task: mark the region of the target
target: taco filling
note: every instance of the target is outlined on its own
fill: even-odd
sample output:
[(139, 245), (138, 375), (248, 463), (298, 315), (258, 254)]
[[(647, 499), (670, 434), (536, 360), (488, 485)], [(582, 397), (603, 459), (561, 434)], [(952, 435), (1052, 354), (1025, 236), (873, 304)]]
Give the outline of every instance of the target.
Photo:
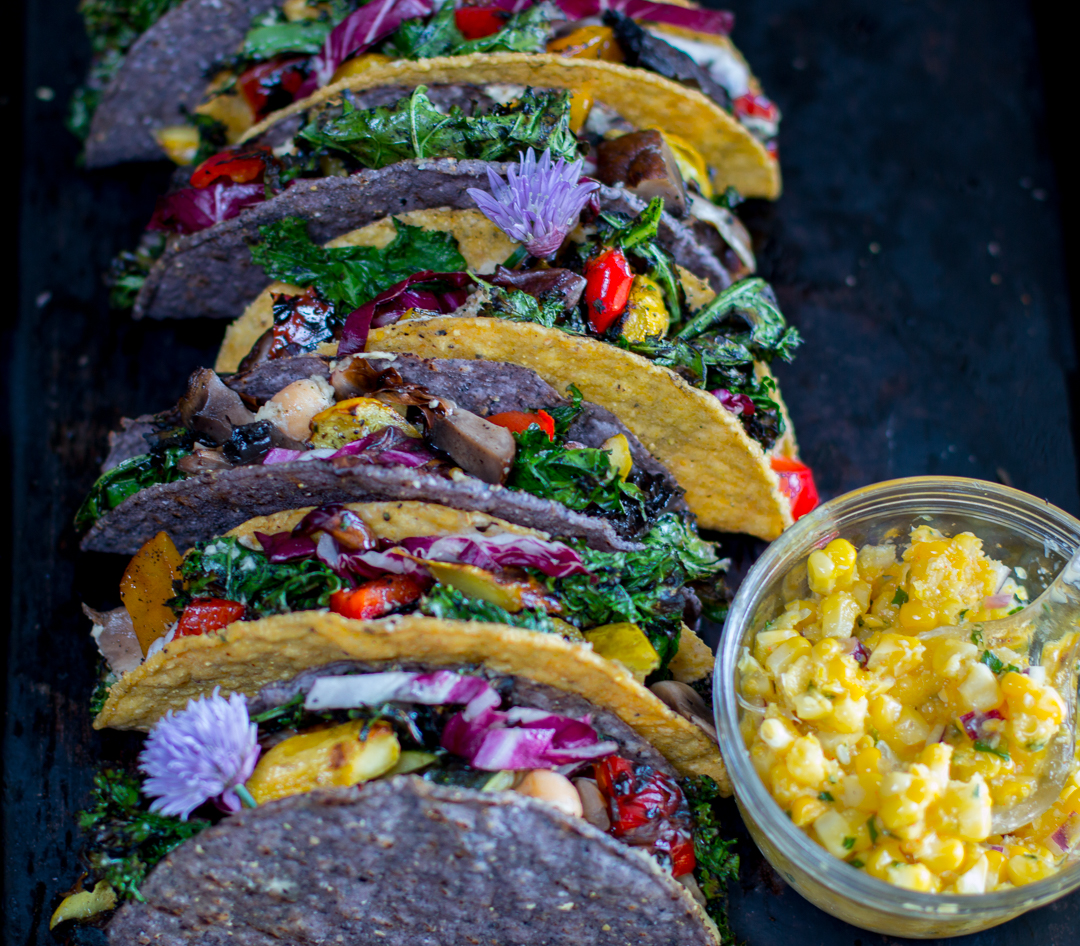
[[(151, 731), (138, 758), (143, 780), (115, 769), (97, 775), (92, 806), (82, 817), (99, 923), (119, 902), (155, 899), (153, 867), (173, 850), (242, 807), (257, 808), (319, 790), (342, 790), (384, 781), (389, 793), (419, 791), (421, 783), (479, 793), (506, 792), (543, 802), (539, 810), (583, 820), (598, 832), (652, 856), (661, 880), (677, 898), (689, 894), (702, 908), (693, 942), (715, 942), (725, 929), (724, 882), (738, 870), (731, 842), (720, 839), (718, 816), (712, 805), (719, 791), (710, 777), (680, 779), (660, 754), (611, 713), (581, 698), (525, 679), (474, 667), (432, 669), (414, 665), (378, 667), (343, 662), (270, 685), (251, 698), (211, 696), (190, 702), (185, 710), (162, 718)], [(66, 900), (54, 915), (53, 925), (77, 914), (65, 910)]]

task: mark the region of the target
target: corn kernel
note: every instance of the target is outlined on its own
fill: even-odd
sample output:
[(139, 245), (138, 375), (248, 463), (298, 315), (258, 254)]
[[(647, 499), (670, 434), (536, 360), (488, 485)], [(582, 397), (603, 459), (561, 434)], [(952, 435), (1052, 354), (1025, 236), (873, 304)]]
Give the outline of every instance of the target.
[(917, 633), (935, 628), (939, 622), (939, 618), (935, 610), (928, 605), (921, 601), (913, 599), (903, 603), (900, 607), (899, 614), (899, 626), (913, 633)]
[(778, 644), (767, 657), (764, 662), (766, 669), (774, 676), (778, 676), (783, 673), (785, 669), (799, 658), (810, 653), (812, 645), (805, 637), (796, 636)]
[(764, 664), (768, 656), (783, 642), (800, 636), (797, 631), (789, 629), (771, 629), (759, 632), (755, 637), (753, 649), (753, 657), (760, 663)]
[(963, 681), (957, 689), (962, 702), (963, 710), (985, 712), (1000, 705), (1002, 701), (1002, 693), (994, 674), (986, 664), (974, 663), (970, 668)]
[(884, 633), (874, 648), (867, 664), (867, 669), (874, 673), (896, 677), (915, 670), (921, 663), (926, 648), (921, 642), (913, 638), (894, 633)]
[(790, 724), (780, 718), (769, 718), (764, 720), (759, 730), (759, 735), (762, 741), (774, 751), (783, 752), (798, 738), (798, 734)]
[(821, 634), (827, 638), (846, 638), (852, 636), (855, 622), (863, 610), (854, 596), (847, 592), (838, 591), (828, 595), (821, 603)]
[(934, 892), (939, 886), (938, 881), (927, 867), (920, 863), (914, 864), (898, 863), (890, 866), (886, 871), (886, 878), (888, 882), (896, 886), (918, 892)]
[(1056, 868), (1052, 862), (1030, 853), (1026, 853), (1010, 857), (1006, 866), (1006, 871), (1009, 881), (1017, 886), (1029, 884), (1046, 878), (1055, 872)]
[(855, 833), (848, 821), (841, 813), (833, 809), (829, 809), (818, 817), (813, 823), (813, 831), (822, 845), (833, 855), (840, 858), (846, 858), (852, 851), (856, 842)]
[(835, 590), (848, 588), (854, 579), (856, 556), (856, 551), (851, 543), (844, 539), (833, 539), (823, 550), (817, 550), (810, 555), (807, 562), (808, 578), (811, 590), (822, 595), (827, 595)]
[(794, 824), (798, 827), (804, 827), (812, 822), (828, 810), (827, 804), (819, 799), (811, 796), (804, 796), (795, 800), (791, 809), (791, 817)]
[(896, 549), (894, 545), (884, 544), (879, 546), (867, 545), (860, 549), (857, 554), (857, 566), (860, 577), (865, 581), (871, 583), (881, 576), (888, 567), (896, 564)]
[(977, 658), (978, 650), (974, 644), (952, 638), (943, 638), (934, 642), (931, 660), (931, 666), (935, 675), (951, 678), (958, 678), (966, 674), (968, 665)]
[(797, 738), (789, 750), (786, 761), (789, 770), (794, 778), (803, 784), (812, 787), (819, 785), (825, 779), (825, 758), (818, 741), (813, 735)]

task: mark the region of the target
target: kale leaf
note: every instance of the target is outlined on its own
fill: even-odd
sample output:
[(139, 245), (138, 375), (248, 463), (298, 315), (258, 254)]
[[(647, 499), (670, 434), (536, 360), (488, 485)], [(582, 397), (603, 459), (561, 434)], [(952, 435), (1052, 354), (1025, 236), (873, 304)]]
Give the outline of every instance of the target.
[(504, 624), (544, 633), (561, 633), (545, 611), (538, 609), (526, 609), (513, 614), (493, 603), (469, 597), (459, 590), (443, 584), (436, 584), (420, 603), (421, 612), (432, 617), (449, 620), (477, 621)]
[(245, 37), (240, 56), (246, 60), (266, 62), (283, 53), (304, 54), (312, 55), (318, 53), (335, 24), (329, 19), (303, 19), (257, 26), (249, 31)]
[(545, 4), (537, 4), (510, 16), (502, 28), (493, 34), (468, 41), (455, 24), (455, 4), (444, 4), (437, 13), (425, 23), (418, 19), (406, 21), (383, 46), (383, 52), (395, 58), (421, 59), (447, 55), (463, 56), (475, 53), (508, 52), (543, 52), (548, 38), (550, 18)]
[(177, 6), (184, 0), (81, 0), (78, 9), (84, 20), (86, 31), (90, 38), (93, 51), (99, 54), (109, 50), (122, 53), (127, 51), (137, 38), (173, 7)]
[(129, 309), (133, 306), (137, 296), (154, 264), (163, 254), (165, 247), (165, 235), (158, 231), (146, 231), (135, 251), (121, 251), (111, 262), (105, 281), (110, 290), (109, 297), (110, 307), (119, 310)]
[(644, 496), (639, 486), (621, 479), (607, 452), (597, 448), (569, 449), (561, 443), (549, 439), (546, 433), (535, 425), (522, 432), (514, 434), (517, 445), (516, 455), (506, 484), (509, 488), (530, 493), (541, 498), (551, 499), (577, 511), (589, 510), (622, 515), (629, 511), (627, 507), (644, 507)]
[(170, 603), (178, 611), (193, 598), (215, 596), (242, 603), (247, 607), (247, 617), (254, 618), (289, 612), (326, 608), (333, 593), (344, 587), (344, 582), (329, 567), (315, 559), (278, 563), (270, 562), (264, 552), (246, 548), (236, 537), (225, 536), (198, 543), (185, 559), (181, 571), (188, 584), (187, 590)]
[(733, 850), (736, 841), (723, 839), (715, 804), (721, 794), (714, 780), (706, 775), (685, 780), (682, 787), (688, 801), (694, 823), (694, 844), (696, 861), (695, 877), (707, 901), (706, 910), (719, 929), (723, 946), (731, 946), (736, 942), (727, 917), (727, 883), (738, 879), (739, 857)]
[(489, 288), (490, 302), (485, 307), (486, 314), (510, 321), (533, 322), (552, 329), (563, 318), (565, 309), (562, 299), (553, 296), (543, 300), (539, 300), (530, 294), (520, 290), (495, 286)]
[(538, 152), (550, 147), (553, 158), (577, 159), (577, 141), (569, 129), (570, 97), (567, 91), (539, 91), (527, 89), (518, 101), (506, 106), (496, 105), (487, 113), (469, 117), (456, 105), (445, 114), (436, 109), (427, 96), (425, 86), (419, 86), (391, 108), (384, 106), (359, 110), (346, 101), (340, 115), (321, 115), (300, 132), (299, 137), (316, 150), (327, 149), (346, 153), (365, 168), (381, 168), (399, 161), (417, 158), (452, 157), (499, 161), (515, 157), (530, 146)]
[(341, 306), (347, 312), (359, 307), (381, 292), (419, 271), (458, 272), (466, 269), (466, 262), (459, 252), (456, 239), (450, 233), (426, 230), (394, 220), (395, 237), (386, 247), (356, 246), (325, 248), (313, 242), (308, 235), (306, 222), (298, 218), (287, 217), (260, 228), (262, 241), (251, 248), (252, 257), (271, 279), (315, 287), (323, 298)]
[(165, 449), (129, 458), (103, 474), (96, 481), (75, 516), (75, 525), (80, 531), (90, 527), (107, 512), (117, 507), (126, 499), (145, 488), (155, 485), (184, 479), (186, 475), (177, 466), (178, 461), (190, 453), (190, 448), (173, 446)]
[(90, 808), (79, 813), (79, 825), (89, 836), (87, 858), (94, 873), (111, 885), (121, 900), (134, 898), (144, 900), (138, 888), (150, 870), (176, 847), (209, 826), (209, 822), (197, 819), (182, 821), (176, 817), (157, 814), (147, 810), (136, 779), (121, 771), (104, 769), (95, 776)]

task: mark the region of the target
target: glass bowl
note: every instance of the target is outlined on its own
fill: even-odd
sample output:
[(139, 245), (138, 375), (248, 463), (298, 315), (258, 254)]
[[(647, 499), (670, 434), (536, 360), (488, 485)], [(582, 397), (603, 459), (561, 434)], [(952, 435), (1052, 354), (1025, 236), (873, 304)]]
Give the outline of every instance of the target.
[(1029, 885), (981, 895), (949, 895), (914, 892), (895, 887), (848, 866), (795, 827), (758, 777), (740, 731), (741, 705), (735, 688), (740, 651), (765, 624), (782, 612), (785, 599), (808, 595), (806, 561), (809, 554), (839, 534), (857, 547), (895, 537), (903, 540), (913, 525), (927, 524), (949, 535), (969, 530), (982, 539), (985, 553), (1011, 567), (1027, 569), (1025, 584), (1033, 599), (1050, 583), (1080, 544), (1080, 521), (1044, 501), (1014, 489), (988, 482), (954, 477), (916, 477), (875, 484), (834, 499), (798, 521), (767, 549), (745, 578), (730, 609), (715, 670), (714, 705), (721, 750), (730, 774), (739, 810), (755, 842), (778, 873), (805, 898), (832, 915), (863, 929), (911, 938), (934, 938), (965, 934), (988, 928), (1056, 899), (1080, 887), (1080, 864), (1074, 861), (1057, 874)]

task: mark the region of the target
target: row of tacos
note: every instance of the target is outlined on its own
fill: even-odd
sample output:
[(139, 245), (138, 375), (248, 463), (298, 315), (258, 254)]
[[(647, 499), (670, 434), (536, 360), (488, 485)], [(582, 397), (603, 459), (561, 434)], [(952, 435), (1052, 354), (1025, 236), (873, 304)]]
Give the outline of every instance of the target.
[[(148, 240), (113, 275), (140, 316), (230, 319), (215, 363), (196, 369), (175, 406), (123, 422), (77, 519), (85, 550), (129, 556), (112, 610), (86, 609), (103, 663), (93, 726), (131, 732), (127, 762), (103, 769), (86, 813), (88, 880), (57, 907), (54, 926), (82, 918), (103, 929), (110, 943), (717, 943), (728, 940), (722, 893), (735, 861), (713, 803), (731, 791), (712, 725), (712, 654), (701, 628), (726, 608), (725, 561), (699, 528), (772, 539), (817, 500), (769, 364), (791, 358), (799, 342), (755, 268), (748, 235), (718, 190), (736, 180), (752, 195), (779, 188), (767, 136), (732, 105), (737, 57), (716, 13), (661, 3), (460, 6), (374, 0), (365, 5), (185, 0), (136, 39), (93, 119), (104, 128), (125, 94), (142, 84), (140, 130), (198, 153), (157, 207)], [(216, 70), (209, 102), (196, 81), (182, 91), (196, 135), (173, 128), (144, 70), (183, 66), (178, 29)], [(91, 163), (149, 155), (106, 149), (119, 126), (87, 143)]]

